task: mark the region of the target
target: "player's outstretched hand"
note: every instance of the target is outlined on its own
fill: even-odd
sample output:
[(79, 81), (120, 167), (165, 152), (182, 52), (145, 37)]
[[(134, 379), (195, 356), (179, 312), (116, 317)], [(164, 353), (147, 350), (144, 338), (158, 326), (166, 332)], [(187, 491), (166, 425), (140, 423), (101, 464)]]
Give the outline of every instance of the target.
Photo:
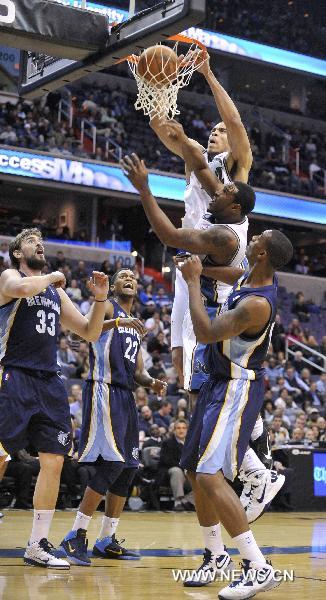
[(194, 280), (199, 279), (202, 273), (203, 268), (201, 260), (198, 256), (195, 255), (188, 258), (180, 265), (177, 267), (181, 270), (183, 277), (187, 283)]
[(131, 156), (126, 155), (120, 162), (122, 168), (124, 173), (128, 178), (134, 187), (140, 192), (148, 189), (148, 171), (145, 164), (143, 160), (140, 160), (138, 156), (134, 153), (132, 153)]
[(120, 318), (119, 322), (119, 326), (124, 327), (130, 329), (134, 329), (137, 331), (141, 338), (143, 338), (148, 332), (147, 330), (140, 319), (132, 317), (128, 317), (130, 318)]
[(95, 296), (95, 300), (101, 301), (106, 300), (108, 295), (109, 289), (109, 283), (108, 276), (102, 272), (94, 271), (87, 284), (87, 287), (91, 294)]
[(188, 141), (188, 139), (184, 131), (182, 124), (178, 122), (175, 120), (166, 120), (161, 122), (165, 127), (168, 135), (172, 140), (180, 142), (184, 141)]
[(52, 285), (57, 288), (64, 288), (66, 285), (66, 279), (63, 273), (59, 271), (55, 271), (50, 274), (51, 284)]
[(153, 392), (161, 396), (163, 396), (166, 394), (167, 388), (167, 383), (163, 381), (157, 379), (153, 379), (153, 382), (150, 388)]

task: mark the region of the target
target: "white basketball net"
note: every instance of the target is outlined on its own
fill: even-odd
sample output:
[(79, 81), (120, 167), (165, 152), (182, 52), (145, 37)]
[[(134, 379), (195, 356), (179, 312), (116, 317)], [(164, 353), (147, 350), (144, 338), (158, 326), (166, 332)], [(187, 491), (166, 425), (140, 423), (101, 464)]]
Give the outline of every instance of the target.
[[(203, 50), (196, 41), (188, 39), (190, 46), (187, 52), (182, 59), (176, 73), (170, 81), (168, 76), (164, 77), (164, 70), (157, 74), (157, 76), (153, 75), (150, 69), (150, 65), (146, 64), (147, 68), (143, 76), (138, 76), (137, 67), (140, 58), (135, 55), (128, 56), (128, 63), (137, 83), (138, 91), (137, 99), (135, 103), (136, 110), (143, 110), (144, 115), (148, 115), (151, 119), (157, 117), (170, 120), (180, 113), (177, 106), (177, 101), (179, 89), (188, 85), (194, 71), (198, 69), (207, 59), (206, 51), (200, 53), (198, 59), (198, 50)], [(179, 41), (177, 41), (173, 48), (174, 52), (178, 55), (178, 49)], [(164, 82), (162, 84), (162, 73)], [(157, 44), (158, 47), (162, 44)]]

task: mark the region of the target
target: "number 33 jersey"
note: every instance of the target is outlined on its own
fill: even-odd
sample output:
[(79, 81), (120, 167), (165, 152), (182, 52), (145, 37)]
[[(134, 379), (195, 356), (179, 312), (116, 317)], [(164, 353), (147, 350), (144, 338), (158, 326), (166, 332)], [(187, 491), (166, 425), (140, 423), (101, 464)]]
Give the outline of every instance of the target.
[[(121, 326), (102, 333), (97, 342), (90, 343), (90, 368), (88, 380), (103, 382), (129, 389), (134, 389), (134, 377), (136, 368), (137, 358), (141, 345), (141, 339), (137, 331), (132, 328), (126, 328)], [(110, 300), (114, 309), (113, 320), (118, 317), (125, 318), (129, 316), (114, 300)]]
[(57, 362), (57, 339), (59, 331), (60, 322), (61, 300), (58, 292), (55, 287), (50, 285), (40, 293), (32, 297), (15, 299), (0, 307), (0, 365), (52, 372), (56, 373), (59, 369)]

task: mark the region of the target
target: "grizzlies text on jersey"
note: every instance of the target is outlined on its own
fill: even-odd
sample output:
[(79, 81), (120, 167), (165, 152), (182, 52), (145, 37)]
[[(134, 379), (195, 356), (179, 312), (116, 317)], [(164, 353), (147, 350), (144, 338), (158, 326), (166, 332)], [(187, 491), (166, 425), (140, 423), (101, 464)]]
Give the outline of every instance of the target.
[[(90, 369), (88, 377), (89, 380), (100, 381), (110, 384), (131, 389), (134, 387), (134, 376), (136, 368), (136, 361), (141, 342), (140, 336), (136, 330), (120, 326), (116, 329), (112, 329), (102, 333), (98, 341), (90, 344)], [(114, 308), (113, 320), (118, 317), (127, 318), (128, 316), (125, 312), (114, 300), (110, 300)]]
[(14, 299), (0, 307), (0, 359), (1, 365), (47, 371), (55, 373), (59, 370), (56, 357), (57, 349), (57, 338), (59, 331), (59, 326), (61, 303), (59, 294), (55, 287), (50, 285), (41, 293), (32, 297)]

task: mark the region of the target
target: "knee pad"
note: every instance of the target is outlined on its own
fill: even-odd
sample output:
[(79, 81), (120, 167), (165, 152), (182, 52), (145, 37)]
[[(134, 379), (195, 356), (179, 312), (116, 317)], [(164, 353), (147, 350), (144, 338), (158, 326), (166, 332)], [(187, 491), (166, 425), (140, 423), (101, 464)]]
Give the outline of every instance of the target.
[(126, 497), (128, 496), (129, 489), (133, 481), (135, 476), (138, 469), (136, 468), (125, 468), (120, 474), (119, 476), (110, 487), (109, 491), (117, 496)]
[(108, 490), (112, 484), (117, 479), (124, 468), (124, 463), (111, 461), (106, 461), (104, 460), (97, 465), (93, 465), (96, 467), (96, 472), (94, 476), (89, 480), (88, 486), (94, 491), (101, 495), (105, 495)]

